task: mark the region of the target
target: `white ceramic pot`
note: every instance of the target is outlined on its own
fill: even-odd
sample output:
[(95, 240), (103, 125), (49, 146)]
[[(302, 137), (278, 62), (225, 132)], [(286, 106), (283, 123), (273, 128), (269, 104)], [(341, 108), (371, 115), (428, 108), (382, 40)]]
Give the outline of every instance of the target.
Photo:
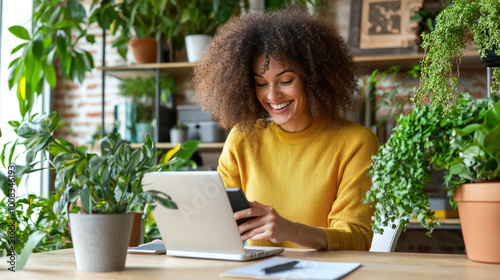
[(134, 213), (122, 214), (96, 214), (70, 213), (69, 218), (71, 237), (76, 261), (77, 269), (81, 271), (96, 272), (119, 271), (124, 270), (130, 236), (134, 215)]
[(222, 142), (224, 141), (224, 132), (218, 128), (217, 123), (213, 122), (199, 122), (199, 132), (201, 141), (205, 143)]
[(187, 35), (185, 38), (186, 49), (188, 61), (192, 63), (201, 61), (202, 56), (204, 52), (208, 46), (211, 41), (212, 37), (208, 35), (194, 34), (196, 35)]
[(187, 140), (187, 136), (188, 132), (187, 129), (182, 129), (172, 128), (170, 131), (170, 142), (174, 144), (181, 143), (185, 142)]

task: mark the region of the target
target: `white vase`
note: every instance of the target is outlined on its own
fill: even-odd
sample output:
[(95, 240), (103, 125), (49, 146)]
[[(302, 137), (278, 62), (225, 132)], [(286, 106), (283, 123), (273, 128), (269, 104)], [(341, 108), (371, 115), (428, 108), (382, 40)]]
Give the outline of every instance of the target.
[(212, 38), (212, 37), (208, 35), (195, 34), (193, 35), (187, 35), (185, 38), (186, 49), (188, 61), (192, 63), (201, 61), (202, 56), (204, 52), (210, 43)]
[(77, 268), (80, 271), (96, 272), (119, 271), (124, 270), (130, 236), (134, 215), (134, 213), (122, 214), (97, 214), (69, 213), (70, 230)]
[(174, 144), (181, 143), (185, 142), (187, 139), (187, 133), (188, 133), (187, 129), (182, 129), (172, 128), (170, 131), (170, 142)]

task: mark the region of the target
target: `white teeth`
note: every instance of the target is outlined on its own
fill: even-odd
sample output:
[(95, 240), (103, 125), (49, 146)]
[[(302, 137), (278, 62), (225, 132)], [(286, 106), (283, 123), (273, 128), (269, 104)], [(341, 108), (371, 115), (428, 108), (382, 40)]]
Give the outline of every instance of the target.
[(287, 102), (280, 104), (274, 105), (276, 104), (270, 104), (270, 105), (273, 109), (278, 110), (283, 108), (287, 106), (291, 103), (291, 101), (287, 101)]

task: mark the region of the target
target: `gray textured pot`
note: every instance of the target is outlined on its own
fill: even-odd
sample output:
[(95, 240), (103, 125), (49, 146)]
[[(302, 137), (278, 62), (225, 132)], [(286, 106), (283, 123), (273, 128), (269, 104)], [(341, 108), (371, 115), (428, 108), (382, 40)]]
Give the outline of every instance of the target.
[(77, 268), (81, 271), (97, 272), (118, 271), (124, 270), (134, 213), (122, 214), (96, 214), (70, 213), (69, 216), (71, 237), (73, 245)]

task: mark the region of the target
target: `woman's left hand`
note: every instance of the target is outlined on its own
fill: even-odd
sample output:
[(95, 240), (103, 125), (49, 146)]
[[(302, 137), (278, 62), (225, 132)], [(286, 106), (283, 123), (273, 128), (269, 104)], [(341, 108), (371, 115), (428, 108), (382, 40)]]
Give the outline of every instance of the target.
[(291, 239), (293, 232), (293, 222), (282, 217), (281, 217), (273, 207), (254, 201), (250, 203), (252, 207), (233, 213), (236, 220), (249, 217), (256, 217), (238, 226), (239, 231), (243, 240), (251, 239), (254, 240), (269, 240), (274, 243), (280, 243)]

